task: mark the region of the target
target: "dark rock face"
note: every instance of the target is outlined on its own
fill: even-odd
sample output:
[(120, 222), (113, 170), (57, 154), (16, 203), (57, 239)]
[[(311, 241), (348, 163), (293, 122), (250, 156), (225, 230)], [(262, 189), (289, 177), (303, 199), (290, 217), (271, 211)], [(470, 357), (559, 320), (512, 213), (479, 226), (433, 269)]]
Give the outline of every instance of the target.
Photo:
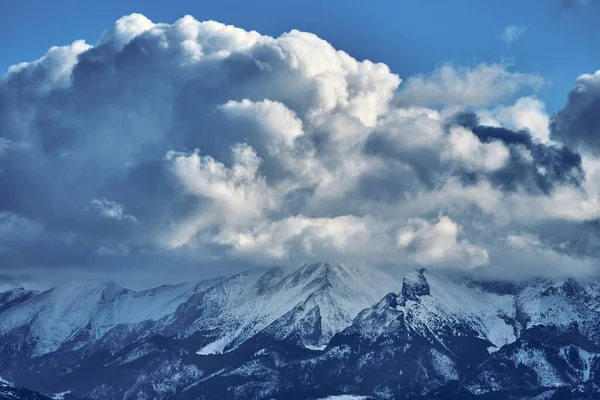
[(422, 269), (411, 273), (404, 277), (401, 292), (404, 299), (407, 300), (418, 301), (420, 296), (430, 295), (430, 288), (424, 275), (424, 269)]
[[(246, 273), (202, 285), (190, 285), (190, 293), (184, 288), (158, 288), (143, 293), (131, 292), (112, 283), (88, 290), (83, 300), (96, 293), (99, 305), (92, 304), (93, 317), (53, 351), (40, 346), (40, 313), (31, 313), (31, 322), (18, 326), (16, 309), (30, 310), (37, 303), (57, 294), (53, 292), (39, 294), (24, 292), (0, 294), (0, 303), (6, 306), (0, 313), (0, 375), (28, 388), (47, 394), (67, 392), (82, 399), (251, 399), (315, 399), (347, 394), (375, 399), (600, 399), (600, 281), (537, 281), (521, 285), (452, 281), (423, 269), (407, 274), (396, 292), (383, 293), (348, 320), (340, 310), (365, 303), (362, 281), (367, 275), (328, 264), (307, 264), (289, 275), (282, 269)], [(161, 304), (159, 297), (174, 290), (173, 298), (180, 302), (173, 313), (139, 322), (119, 322), (99, 336), (99, 321), (106, 324), (146, 297), (153, 299), (151, 304)], [(46, 396), (24, 391), (14, 398), (47, 400)], [(53, 306), (48, 302), (40, 310)], [(54, 344), (46, 339), (45, 346)]]

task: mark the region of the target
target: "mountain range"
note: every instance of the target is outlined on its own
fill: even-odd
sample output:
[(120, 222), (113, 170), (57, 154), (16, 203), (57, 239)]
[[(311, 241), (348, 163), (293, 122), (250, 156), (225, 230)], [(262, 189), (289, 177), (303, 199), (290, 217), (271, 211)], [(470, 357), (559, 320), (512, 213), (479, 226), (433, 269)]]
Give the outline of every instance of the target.
[(399, 281), (378, 269), (323, 263), (308, 263), (293, 271), (281, 268), (252, 270), (227, 278), (134, 291), (112, 282), (100, 285), (56, 287), (42, 292), (18, 288), (0, 294), (0, 399), (345, 399), (600, 399), (600, 279), (534, 280), (521, 283), (485, 282), (453, 278), (424, 269), (409, 272)]

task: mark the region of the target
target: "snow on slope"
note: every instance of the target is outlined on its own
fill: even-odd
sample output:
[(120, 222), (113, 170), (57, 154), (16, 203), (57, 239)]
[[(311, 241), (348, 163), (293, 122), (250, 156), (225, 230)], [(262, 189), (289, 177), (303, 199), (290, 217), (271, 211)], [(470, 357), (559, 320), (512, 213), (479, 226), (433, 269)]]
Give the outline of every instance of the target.
[(403, 293), (407, 291), (406, 287), (417, 284), (422, 286), (424, 281), (428, 287), (428, 295), (422, 295), (416, 301), (407, 299), (404, 305), (400, 305), (397, 309), (405, 312), (406, 319), (410, 319), (412, 326), (421, 331), (426, 337), (428, 332), (433, 332), (450, 328), (453, 334), (460, 335), (464, 333), (466, 327), (475, 331), (478, 337), (488, 340), (496, 346), (500, 347), (516, 339), (513, 327), (506, 322), (506, 318), (515, 319), (514, 296), (486, 292), (475, 286), (470, 286), (452, 281), (427, 270), (410, 272), (403, 281)]
[[(407, 286), (420, 286), (427, 285), (427, 295), (418, 296), (416, 301), (406, 300), (402, 309), (424, 330), (431, 330), (437, 327), (467, 327), (476, 331), (480, 337), (488, 340), (497, 347), (514, 342), (522, 329), (538, 325), (550, 325), (565, 328), (577, 323), (583, 330), (593, 330), (597, 320), (593, 315), (592, 305), (589, 300), (569, 297), (564, 289), (565, 285), (573, 286), (573, 282), (567, 285), (564, 281), (542, 280), (525, 283), (515, 288), (514, 294), (489, 290), (473, 282), (464, 280), (457, 282), (424, 269), (408, 274), (403, 281), (403, 293)], [(581, 290), (588, 290), (592, 282), (588, 282)], [(423, 293), (423, 288), (415, 289)]]
[(23, 288), (17, 288), (4, 292), (0, 293), (0, 312), (18, 303), (26, 300), (36, 294), (38, 292), (31, 290), (27, 290)]
[[(361, 310), (369, 307), (387, 293), (398, 289), (399, 285), (388, 275), (375, 269), (315, 263), (305, 265), (291, 273), (281, 268), (248, 271), (227, 279), (160, 287), (139, 292), (126, 289), (112, 282), (98, 285), (56, 287), (46, 291), (29, 293), (24, 300), (11, 305), (0, 313), (0, 338), (26, 331), (24, 341), (28, 342), (33, 357), (68, 348), (76, 349), (95, 343), (114, 342), (127, 335), (140, 334), (133, 325), (146, 321), (153, 321), (152, 330), (171, 332), (183, 338), (195, 335), (199, 332), (206, 337), (199, 354), (219, 353), (233, 349), (260, 332), (279, 339), (292, 338), (299, 344), (315, 349), (323, 348), (334, 334), (347, 327)], [(14, 294), (5, 294), (6, 298), (13, 298)]]
[(597, 336), (597, 328), (599, 320), (595, 309), (597, 305), (589, 303), (588, 299), (573, 298), (565, 293), (562, 289), (570, 283), (543, 282), (535, 286), (527, 287), (518, 294), (516, 302), (519, 312), (526, 317), (526, 322), (528, 326), (542, 325), (550, 325), (565, 329), (576, 324), (584, 334)]
[(33, 355), (40, 355), (55, 351), (85, 330), (90, 340), (96, 340), (118, 324), (131, 324), (149, 320), (158, 320), (173, 313), (195, 290), (202, 290), (204, 283), (164, 286), (149, 290), (136, 292), (124, 288), (112, 282), (103, 285), (70, 286), (58, 287), (36, 294), (27, 300), (8, 308), (0, 314), (0, 338), (25, 327), (30, 327), (28, 337), (33, 343)]
[(369, 307), (387, 293), (400, 287), (389, 275), (372, 268), (362, 268), (321, 263), (305, 264), (305, 265), (288, 275), (281, 270), (237, 276), (208, 290), (215, 296), (219, 296), (218, 300), (210, 298), (221, 305), (220, 313), (200, 316), (184, 333), (184, 337), (202, 329), (214, 329), (215, 340), (199, 349), (198, 354), (220, 353), (231, 350), (261, 331), (280, 339), (298, 336), (299, 344), (312, 348), (323, 348), (334, 334), (349, 326), (356, 315), (362, 310)]
[(476, 332), (480, 338), (487, 339), (497, 347), (514, 342), (523, 329), (544, 325), (562, 328), (577, 326), (586, 334), (592, 334), (598, 327), (598, 317), (597, 312), (600, 308), (600, 279), (579, 282), (574, 280), (560, 281), (544, 279), (527, 282), (498, 289), (492, 285), (466, 280), (455, 281), (425, 269), (410, 272), (404, 277), (402, 291), (399, 295), (399, 304), (396, 309), (403, 312), (415, 327), (427, 331), (450, 327), (456, 335), (461, 333), (460, 328), (467, 328)]

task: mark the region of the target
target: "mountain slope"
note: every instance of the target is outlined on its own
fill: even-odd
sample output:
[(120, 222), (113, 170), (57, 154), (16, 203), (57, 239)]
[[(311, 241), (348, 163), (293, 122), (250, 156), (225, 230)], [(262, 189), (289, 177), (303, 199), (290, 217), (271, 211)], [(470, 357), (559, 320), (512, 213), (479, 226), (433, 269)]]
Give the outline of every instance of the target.
[(98, 399), (156, 398), (161, 399), (300, 399), (350, 396), (381, 399), (600, 399), (600, 280), (537, 280), (518, 284), (451, 279), (424, 269), (409, 272), (400, 283), (378, 270), (312, 262), (292, 272), (279, 268), (247, 271), (229, 278), (184, 285), (166, 286), (138, 293), (111, 284), (97, 286), (56, 288), (42, 293), (19, 290), (0, 294), (0, 373), (20, 384), (45, 393), (70, 392), (77, 396)]
[(599, 316), (593, 300), (577, 293), (591, 293), (587, 290), (594, 282), (574, 282), (537, 281), (518, 286), (504, 285), (500, 288), (468, 281), (454, 282), (425, 270), (419, 270), (406, 275), (399, 294), (391, 293), (380, 302), (359, 314), (352, 325), (334, 337), (324, 354), (288, 367), (288, 374), (301, 370), (298, 386), (326, 387), (385, 398), (405, 398), (428, 397), (434, 392), (459, 382), (459, 399), (466, 395), (493, 396), (508, 396), (506, 389), (518, 394), (516, 399), (547, 392), (551, 394), (565, 389), (567, 398), (583, 387), (582, 397), (596, 392), (596, 386), (600, 380)]
[(194, 285), (186, 284), (160, 287), (149, 290), (137, 292), (126, 289), (113, 282), (94, 286), (58, 287), (43, 292), (30, 294), (25, 300), (9, 306), (2, 312), (0, 320), (0, 337), (20, 336), (21, 346), (17, 350), (22, 350), (34, 357), (57, 351), (62, 347), (77, 348), (90, 345), (100, 339), (112, 329), (120, 325), (132, 325), (147, 321), (158, 321), (174, 312), (180, 304), (187, 300), (193, 293), (213, 284), (212, 280)]
[[(0, 313), (0, 338), (4, 338), (4, 344), (0, 345), (0, 368), (19, 382), (26, 382), (41, 371), (47, 379), (35, 382), (31, 387), (48, 392), (72, 390), (71, 381), (85, 394), (111, 397), (120, 392), (119, 387), (98, 392), (93, 386), (98, 382), (89, 376), (113, 375), (115, 370), (134, 368), (142, 378), (116, 384), (131, 387), (153, 377), (164, 381), (175, 373), (179, 378), (172, 385), (185, 385), (205, 373), (194, 358), (210, 354), (227, 354), (244, 345), (233, 357), (254, 352), (274, 341), (308, 351), (326, 346), (332, 336), (352, 323), (354, 316), (399, 285), (390, 276), (374, 269), (316, 263), (304, 265), (294, 272), (279, 268), (248, 271), (230, 278), (190, 285), (167, 286), (140, 292), (131, 291), (112, 283), (96, 286), (62, 287), (35, 294)], [(160, 396), (160, 390), (151, 385), (150, 392)], [(168, 369), (161, 367), (166, 363), (173, 364)], [(216, 363), (209, 363), (206, 369), (210, 370)]]
[[(203, 305), (198, 311), (191, 306), (184, 312), (185, 304), (176, 314), (180, 326), (184, 328), (178, 336), (183, 339), (195, 336), (203, 336), (198, 354), (212, 354), (230, 351), (259, 332), (272, 338), (293, 340), (298, 345), (313, 348), (324, 347), (335, 333), (348, 326), (359, 312), (372, 304), (397, 285), (393, 278), (377, 270), (319, 263), (305, 265), (288, 275), (284, 269), (273, 269), (266, 272), (252, 271), (231, 278), (190, 299), (188, 303)], [(206, 342), (207, 337), (215, 340)]]

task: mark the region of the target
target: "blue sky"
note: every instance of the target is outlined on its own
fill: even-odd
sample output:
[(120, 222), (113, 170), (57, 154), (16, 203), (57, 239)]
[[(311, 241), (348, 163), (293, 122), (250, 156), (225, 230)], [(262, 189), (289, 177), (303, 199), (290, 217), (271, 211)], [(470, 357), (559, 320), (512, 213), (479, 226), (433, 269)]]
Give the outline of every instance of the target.
[[(0, 69), (5, 70), (12, 64), (36, 59), (52, 45), (66, 45), (77, 39), (83, 39), (92, 44), (97, 42), (100, 33), (120, 17), (135, 12), (142, 13), (155, 22), (173, 22), (185, 14), (190, 14), (199, 20), (211, 19), (273, 36), (295, 29), (313, 32), (356, 58), (383, 62), (402, 77), (430, 71), (445, 61), (472, 67), (483, 62), (489, 63), (506, 62), (520, 72), (536, 72), (552, 83), (539, 95), (546, 101), (549, 111), (554, 111), (562, 106), (574, 80), (578, 75), (595, 70), (600, 52), (599, 29), (600, 7), (565, 7), (564, 0), (453, 0), (397, 0), (349, 1), (331, 0), (275, 1), (271, 0), (237, 1), (206, 1), (172, 0), (167, 2), (136, 0), (129, 1), (109, 0), (100, 2), (69, 0), (43, 1), (23, 0), (2, 2), (0, 9)], [(500, 39), (504, 28), (511, 25), (526, 27), (524, 34), (509, 45)]]

